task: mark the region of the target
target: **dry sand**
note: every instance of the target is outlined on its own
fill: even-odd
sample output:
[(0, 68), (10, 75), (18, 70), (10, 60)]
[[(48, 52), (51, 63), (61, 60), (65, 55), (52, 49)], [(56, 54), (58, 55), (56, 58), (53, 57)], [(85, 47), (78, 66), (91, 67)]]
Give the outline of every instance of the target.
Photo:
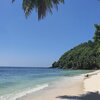
[(92, 73), (88, 74), (90, 75), (88, 79), (87, 77), (84, 81), (84, 91), (87, 92), (97, 92), (97, 90), (100, 94), (100, 70), (96, 71)]

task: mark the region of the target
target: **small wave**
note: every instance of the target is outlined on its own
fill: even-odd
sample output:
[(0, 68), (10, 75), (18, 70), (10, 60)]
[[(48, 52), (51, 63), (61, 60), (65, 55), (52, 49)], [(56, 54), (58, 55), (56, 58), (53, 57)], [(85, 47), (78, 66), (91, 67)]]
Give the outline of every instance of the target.
[(25, 91), (18, 93), (14, 94), (16, 93), (7, 95), (3, 96), (0, 96), (0, 100), (15, 100), (24, 96), (31, 93), (41, 90), (49, 86), (47, 85), (49, 84), (44, 84), (42, 85), (38, 85), (34, 88), (32, 89), (28, 89)]

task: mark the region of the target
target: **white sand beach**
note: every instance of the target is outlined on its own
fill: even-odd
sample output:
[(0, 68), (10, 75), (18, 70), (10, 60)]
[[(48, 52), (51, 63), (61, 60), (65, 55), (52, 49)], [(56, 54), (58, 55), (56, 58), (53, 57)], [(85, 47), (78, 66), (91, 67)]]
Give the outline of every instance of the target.
[(84, 94), (87, 94), (89, 92), (98, 92), (96, 91), (100, 92), (100, 70), (97, 71), (95, 71), (91, 73), (88, 73), (89, 77), (85, 77), (85, 75), (84, 75), (73, 77), (70, 79), (68, 81), (66, 77), (61, 80), (59, 80), (53, 84), (51, 84), (51, 86), (42, 90), (39, 91), (35, 93), (28, 94), (16, 100), (69, 100), (68, 97), (69, 95), (71, 99), (74, 96), (80, 96)]

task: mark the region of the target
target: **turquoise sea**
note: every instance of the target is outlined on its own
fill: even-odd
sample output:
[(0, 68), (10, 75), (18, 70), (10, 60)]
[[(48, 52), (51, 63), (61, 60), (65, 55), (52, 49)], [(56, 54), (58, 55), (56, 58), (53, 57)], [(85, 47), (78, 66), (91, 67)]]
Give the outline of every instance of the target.
[(77, 75), (83, 74), (91, 71), (89, 70), (67, 70), (55, 69), (47, 68), (39, 67), (41, 68), (33, 67), (0, 67), (0, 100), (16, 100), (16, 98), (23, 96), (28, 93), (35, 92), (40, 90), (44, 88), (49, 86), (50, 84), (51, 83), (65, 76), (67, 76), (66, 78)]

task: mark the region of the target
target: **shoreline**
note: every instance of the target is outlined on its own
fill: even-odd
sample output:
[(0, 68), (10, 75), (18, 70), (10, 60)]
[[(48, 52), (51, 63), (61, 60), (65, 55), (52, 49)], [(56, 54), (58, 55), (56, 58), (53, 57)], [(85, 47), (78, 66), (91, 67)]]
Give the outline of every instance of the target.
[(34, 93), (27, 94), (24, 96), (20, 98), (16, 99), (17, 100), (60, 100), (59, 96), (62, 96), (67, 94), (72, 95), (79, 95), (84, 93), (83, 88), (84, 90), (83, 82), (84, 78), (80, 75), (78, 76), (68, 77), (68, 78), (65, 76), (62, 78), (49, 85), (49, 87), (45, 88)]
[[(50, 86), (34, 93), (31, 93), (27, 94), (24, 96), (20, 98), (16, 99), (17, 100), (62, 100), (63, 97), (63, 100), (65, 95), (65, 97), (68, 96), (80, 96), (88, 93), (89, 92), (97, 92), (99, 90), (100, 93), (100, 85), (99, 87), (100, 80), (98, 83), (98, 88), (97, 85), (96, 85), (93, 84), (97, 84), (96, 83), (95, 78), (97, 79), (99, 77), (100, 79), (100, 70), (97, 70), (92, 72), (85, 74), (84, 74), (77, 76), (70, 77), (68, 80), (67, 77), (64, 77), (64, 78), (57, 81), (52, 84), (50, 84)], [(84, 77), (88, 74), (90, 76), (88, 77)], [(70, 100), (66, 98), (65, 100)], [(95, 87), (92, 86), (94, 85), (95, 86), (96, 86), (97, 87)], [(94, 87), (96, 89), (94, 91)], [(92, 84), (92, 85), (89, 84), (93, 83)]]

